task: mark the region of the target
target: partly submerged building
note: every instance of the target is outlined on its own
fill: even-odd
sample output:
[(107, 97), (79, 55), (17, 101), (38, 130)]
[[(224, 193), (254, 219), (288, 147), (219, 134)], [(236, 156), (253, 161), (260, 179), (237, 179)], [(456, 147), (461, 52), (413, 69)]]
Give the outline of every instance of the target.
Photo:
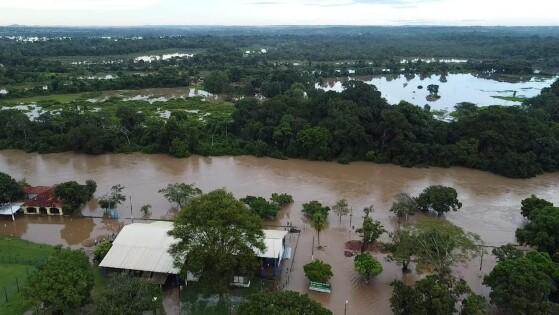
[[(100, 264), (101, 267), (113, 270), (126, 270), (150, 282), (164, 284), (169, 276), (177, 276), (181, 271), (174, 266), (174, 260), (169, 251), (172, 244), (179, 241), (167, 233), (174, 227), (172, 222), (157, 221), (152, 223), (135, 223), (124, 226), (114, 241), (110, 250)], [(256, 254), (261, 258), (261, 269), (259, 275), (267, 277), (274, 277), (278, 275), (284, 255), (290, 251), (285, 248), (285, 238), (288, 232), (279, 230), (264, 230), (264, 238), (265, 250)], [(247, 287), (250, 283), (249, 279), (240, 276), (232, 279), (232, 285)], [(189, 274), (187, 281), (197, 281), (196, 277)]]
[(22, 208), (25, 214), (32, 214), (59, 215), (63, 215), (63, 204), (61, 200), (56, 197), (54, 190), (55, 190), (55, 186), (24, 186), (25, 199)]

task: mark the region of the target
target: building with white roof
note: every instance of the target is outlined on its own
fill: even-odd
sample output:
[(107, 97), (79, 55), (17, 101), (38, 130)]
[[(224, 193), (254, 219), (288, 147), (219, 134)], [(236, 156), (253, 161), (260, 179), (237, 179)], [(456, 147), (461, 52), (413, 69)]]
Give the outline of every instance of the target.
[[(124, 226), (114, 241), (112, 247), (102, 261), (99, 266), (105, 268), (130, 271), (152, 282), (163, 284), (169, 275), (178, 275), (181, 271), (174, 266), (174, 260), (169, 251), (171, 245), (179, 241), (167, 233), (174, 227), (172, 222), (157, 221), (152, 223), (135, 223)], [(264, 276), (276, 276), (285, 253), (285, 238), (288, 232), (280, 230), (263, 230), (265, 250), (256, 254), (262, 259), (260, 274)], [(196, 281), (195, 277), (188, 276), (188, 281)], [(238, 282), (246, 283), (247, 279), (242, 279)]]

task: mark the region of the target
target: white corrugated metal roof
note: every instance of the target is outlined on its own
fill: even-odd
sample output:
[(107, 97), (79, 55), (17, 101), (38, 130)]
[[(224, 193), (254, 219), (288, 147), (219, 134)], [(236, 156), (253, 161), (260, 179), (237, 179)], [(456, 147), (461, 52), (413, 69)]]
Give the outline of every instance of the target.
[(14, 203), (10, 204), (0, 205), (0, 215), (10, 215), (10, 216), (16, 213), (20, 210), (23, 203)]
[(285, 237), (288, 233), (287, 231), (279, 230), (263, 230), (264, 234), (264, 244), (266, 248), (264, 252), (258, 254), (258, 256), (262, 258), (266, 258), (281, 259), (283, 255), (284, 248), (283, 241)]
[(136, 223), (125, 226), (118, 235), (114, 242), (112, 247), (101, 263), (101, 267), (155, 272), (162, 273), (176, 274), (180, 271), (173, 265), (174, 259), (168, 252), (171, 245), (177, 240), (167, 234), (173, 227), (172, 222), (155, 222), (150, 224), (142, 223)]
[[(173, 227), (173, 222), (167, 222), (159, 221), (151, 223), (136, 223), (125, 226), (117, 236), (110, 250), (101, 263), (101, 267), (162, 273), (176, 274), (180, 271), (173, 264), (174, 260), (168, 251), (171, 245), (178, 241), (167, 234)], [(289, 232), (280, 230), (263, 230), (266, 250), (257, 256), (264, 258), (282, 258), (284, 249), (283, 240)]]

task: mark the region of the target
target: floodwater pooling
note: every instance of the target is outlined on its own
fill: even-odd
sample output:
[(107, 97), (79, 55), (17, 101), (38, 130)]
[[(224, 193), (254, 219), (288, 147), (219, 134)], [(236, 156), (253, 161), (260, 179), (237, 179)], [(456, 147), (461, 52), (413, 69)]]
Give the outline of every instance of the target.
[[(71, 153), (39, 154), (8, 150), (0, 152), (0, 170), (18, 179), (25, 178), (31, 185), (48, 185), (73, 180), (83, 183), (88, 179), (94, 179), (98, 185), (96, 197), (108, 192), (111, 186), (120, 184), (126, 187), (124, 193), (131, 196), (134, 217), (141, 218), (140, 207), (146, 204), (152, 205), (152, 219), (171, 219), (176, 213), (158, 191), (170, 183), (184, 182), (193, 183), (206, 192), (223, 187), (239, 198), (249, 195), (269, 198), (273, 192), (293, 194), (295, 203), (280, 213), (275, 223), (285, 225), (289, 222), (302, 230), (289, 282), (287, 288), (307, 293), (308, 284), (303, 273), (303, 266), (314, 258), (323, 260), (333, 266), (332, 294), (310, 293), (311, 297), (321, 302), (336, 314), (343, 314), (346, 299), (348, 314), (390, 314), (389, 300), (391, 293), (390, 283), (396, 278), (411, 283), (420, 276), (414, 273), (402, 275), (399, 267), (386, 261), (382, 254), (374, 253), (383, 265), (385, 271), (367, 284), (359, 282), (353, 269), (353, 258), (344, 256), (345, 242), (359, 238), (349, 224), (350, 217), (344, 217), (341, 224), (334, 214), (330, 214), (330, 224), (327, 230), (321, 233), (321, 250), (312, 249), (314, 232), (304, 219), (301, 212), (302, 204), (312, 200), (331, 206), (339, 199), (345, 198), (353, 209), (352, 226), (358, 228), (362, 220), (362, 208), (373, 205), (375, 209), (374, 218), (381, 221), (387, 230), (393, 230), (396, 222), (389, 211), (394, 195), (404, 192), (416, 195), (429, 185), (441, 184), (456, 188), (463, 206), (458, 212), (446, 214), (447, 219), (467, 231), (479, 234), (486, 245), (499, 246), (513, 241), (515, 229), (524, 222), (520, 213), (520, 201), (533, 194), (559, 204), (559, 173), (548, 174), (529, 179), (510, 179), (480, 171), (461, 168), (404, 168), (397, 166), (359, 162), (343, 165), (335, 163), (298, 160), (280, 160), (244, 156), (238, 157), (206, 157), (194, 156), (187, 159), (177, 159), (166, 155), (114, 154), (91, 156)], [(0, 218), (0, 234), (17, 235), (33, 242), (68, 245), (73, 247), (90, 246), (93, 239), (118, 232), (121, 224), (130, 222), (125, 219), (120, 221), (101, 219), (18, 216), (13, 224), (10, 218)], [(473, 259), (469, 265), (455, 268), (456, 273), (468, 281), (474, 290), (487, 296), (488, 290), (481, 284), (483, 275), (489, 273), (494, 264), (494, 258), (486, 254), (481, 272), (479, 258)], [(82, 211), (85, 216), (102, 216), (102, 211), (93, 200)], [(128, 200), (118, 208), (122, 219), (130, 217), (130, 204)]]

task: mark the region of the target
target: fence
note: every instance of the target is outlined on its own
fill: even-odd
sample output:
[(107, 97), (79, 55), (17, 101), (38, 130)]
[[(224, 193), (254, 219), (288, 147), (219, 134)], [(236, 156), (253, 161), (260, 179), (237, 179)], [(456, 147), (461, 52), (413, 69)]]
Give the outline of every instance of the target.
[(35, 269), (45, 264), (47, 260), (47, 257), (32, 258), (8, 255), (0, 255), (0, 265), (4, 265), (9, 270), (10, 267), (17, 266), (21, 268), (21, 272), (17, 272), (17, 275), (6, 280), (1, 281), (2, 285), (0, 288), (0, 304), (8, 303), (14, 300), (24, 287), (27, 279)]
[(7, 286), (0, 288), (0, 305), (3, 304), (8, 303), (14, 300), (15, 296), (20, 293), (24, 286), (28, 277), (34, 271), (30, 269), (26, 269), (25, 273), (21, 274), (18, 276), (11, 279), (7, 284)]

